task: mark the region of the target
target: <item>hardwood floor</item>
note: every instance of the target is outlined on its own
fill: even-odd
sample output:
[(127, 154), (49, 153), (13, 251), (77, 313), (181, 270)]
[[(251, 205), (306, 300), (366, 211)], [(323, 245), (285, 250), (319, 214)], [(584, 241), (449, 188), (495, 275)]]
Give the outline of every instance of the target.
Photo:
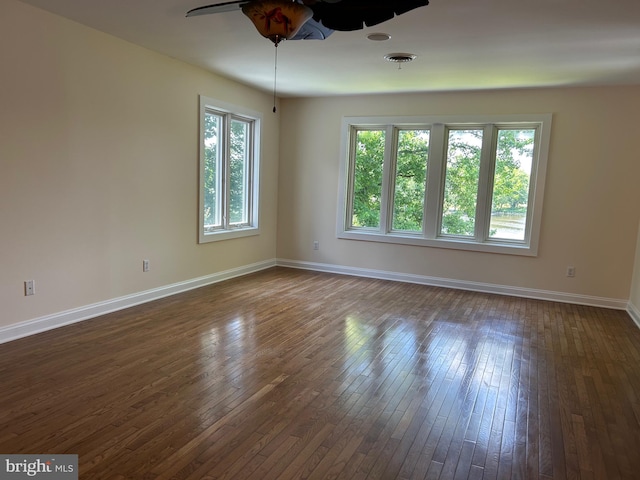
[(359, 278), (276, 268), (168, 298), (0, 346), (0, 453), (78, 453), (81, 479), (462, 479), (625, 479), (640, 478), (640, 333), (626, 312)]

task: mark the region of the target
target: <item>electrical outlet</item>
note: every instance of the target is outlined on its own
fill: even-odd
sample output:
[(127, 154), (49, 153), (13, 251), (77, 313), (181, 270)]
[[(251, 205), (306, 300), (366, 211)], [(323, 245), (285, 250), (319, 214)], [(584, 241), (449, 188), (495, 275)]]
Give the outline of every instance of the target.
[(575, 267), (571, 266), (568, 266), (566, 272), (566, 276), (569, 277), (575, 277)]
[(149, 260), (145, 259), (142, 263), (143, 263), (143, 272), (149, 272)]
[(315, 240), (313, 242), (313, 250), (319, 250), (319, 241)]
[(33, 280), (28, 280), (24, 282), (25, 296), (30, 296), (35, 294), (35, 281)]

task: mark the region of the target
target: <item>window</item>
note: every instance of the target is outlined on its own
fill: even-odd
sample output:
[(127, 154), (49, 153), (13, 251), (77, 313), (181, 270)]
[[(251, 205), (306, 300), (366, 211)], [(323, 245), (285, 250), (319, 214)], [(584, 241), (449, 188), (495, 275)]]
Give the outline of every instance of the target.
[(260, 114), (215, 100), (200, 96), (200, 172), (199, 243), (258, 234), (258, 178)]
[(338, 238), (342, 238), (536, 256), (537, 250), (551, 121), (551, 115), (524, 116), (476, 117), (471, 118), (457, 117), (348, 117), (343, 120), (343, 150), (339, 204)]

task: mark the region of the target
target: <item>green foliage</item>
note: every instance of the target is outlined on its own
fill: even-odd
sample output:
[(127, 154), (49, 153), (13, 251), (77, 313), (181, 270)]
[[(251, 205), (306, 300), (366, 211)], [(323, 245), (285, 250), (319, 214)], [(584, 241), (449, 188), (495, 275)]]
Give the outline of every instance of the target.
[(218, 170), (219, 166), (217, 160), (220, 146), (219, 141), (218, 134), (220, 130), (221, 119), (218, 115), (207, 114), (203, 117), (205, 122), (204, 129), (204, 138), (205, 142), (204, 149), (205, 162), (204, 169), (204, 225), (217, 225), (221, 222), (217, 215), (217, 211), (220, 201), (219, 197)]
[[(205, 157), (204, 176), (204, 225), (222, 226), (222, 209), (225, 201), (222, 187), (224, 171), (223, 162), (223, 120), (221, 116), (213, 114), (205, 114), (204, 137), (205, 141), (204, 152)], [(247, 197), (249, 158), (249, 148), (250, 124), (245, 121), (232, 120), (229, 135), (229, 224), (243, 223), (247, 221)]]
[[(399, 230), (421, 231), (422, 227), (424, 198), (426, 175), (426, 162), (428, 155), (428, 131), (402, 130), (398, 136), (398, 152), (394, 198), (393, 228)], [(384, 130), (362, 130), (357, 133), (355, 164), (353, 226), (379, 228), (381, 215), (382, 178), (386, 135)]]
[[(443, 204), (442, 233), (469, 236), (474, 234), (483, 132), (480, 128), (479, 129), (451, 130), (448, 144)], [(429, 149), (429, 132), (418, 130), (400, 130), (398, 137), (397, 158), (393, 196), (393, 213), (392, 228), (396, 230), (421, 232), (423, 225), (423, 217), (426, 181), (426, 168)], [(520, 164), (522, 159), (531, 160), (535, 132), (531, 129), (498, 129), (495, 171), (492, 196), (492, 213), (509, 213), (526, 212), (529, 192), (530, 172)], [(363, 130), (357, 131), (352, 222), (354, 226), (375, 228), (380, 227), (383, 165), (386, 138), (384, 130)]]
[(521, 161), (517, 158), (531, 158), (535, 133), (531, 130), (499, 130), (496, 160), (496, 170), (494, 182), (492, 212), (497, 213), (525, 213), (528, 200), (530, 173), (525, 172), (522, 168)]
[(355, 173), (353, 203), (353, 217), (352, 222), (354, 226), (378, 228), (380, 224), (380, 215), (385, 137), (385, 130), (367, 130), (358, 132), (357, 137), (355, 160)]
[(423, 226), (424, 204), (426, 181), (426, 172), (429, 144), (429, 130), (401, 130), (398, 136), (398, 145), (394, 199), (393, 222), (393, 230), (399, 230), (421, 232)]
[(474, 233), (476, 206), (479, 176), (482, 141), (482, 130), (450, 130), (449, 139), (446, 170), (442, 222), (442, 232), (447, 234), (472, 236)]
[(247, 190), (247, 185), (249, 149), (249, 145), (250, 125), (246, 122), (234, 120), (231, 122), (230, 143), (230, 191), (229, 204), (230, 224), (246, 223), (247, 206), (246, 202)]

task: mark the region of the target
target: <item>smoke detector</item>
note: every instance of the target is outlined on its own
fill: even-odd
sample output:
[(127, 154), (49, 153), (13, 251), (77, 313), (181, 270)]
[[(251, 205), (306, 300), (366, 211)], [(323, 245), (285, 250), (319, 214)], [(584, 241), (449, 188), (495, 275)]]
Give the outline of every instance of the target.
[(392, 36), (386, 33), (378, 32), (380, 33), (372, 33), (368, 35), (367, 36), (368, 39), (372, 41), (386, 41), (390, 39), (391, 37)]

